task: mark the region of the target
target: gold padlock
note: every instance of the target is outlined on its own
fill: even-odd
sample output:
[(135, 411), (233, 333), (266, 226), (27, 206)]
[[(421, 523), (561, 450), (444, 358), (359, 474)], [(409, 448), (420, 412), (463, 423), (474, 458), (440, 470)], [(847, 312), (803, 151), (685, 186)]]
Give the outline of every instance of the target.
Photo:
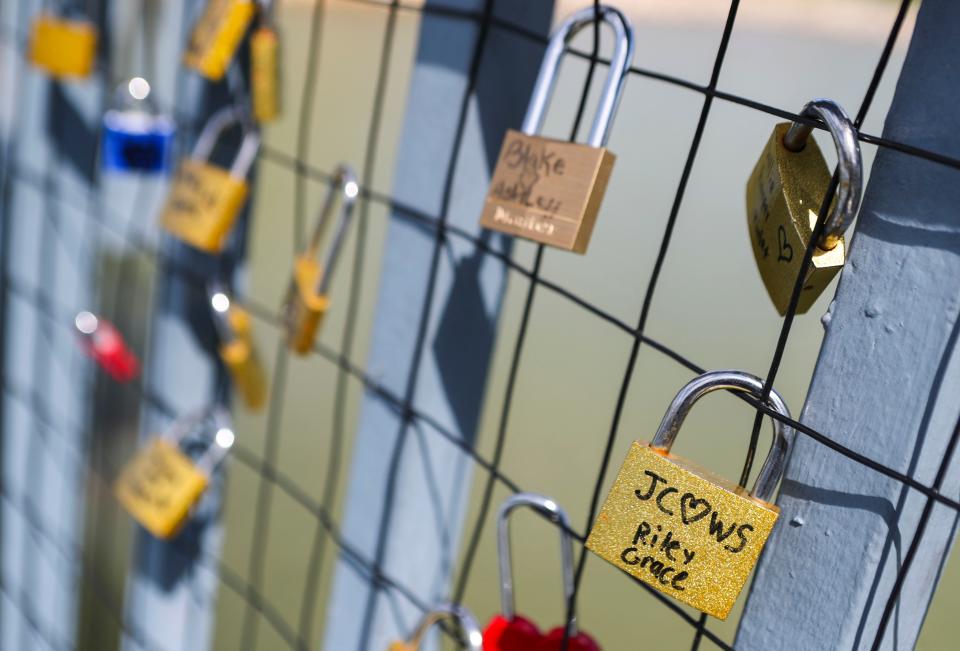
[[(211, 116), (200, 135), (190, 157), (182, 161), (172, 184), (161, 220), (163, 228), (184, 242), (209, 253), (219, 253), (223, 248), (234, 223), (246, 200), (248, 189), (246, 178), (260, 145), (259, 131), (248, 126), (240, 109), (228, 106)], [(246, 130), (241, 147), (229, 171), (211, 164), (208, 160), (215, 144), (224, 130), (235, 123)]]
[[(802, 123), (782, 123), (777, 125), (751, 175), (746, 188), (747, 218), (753, 252), (768, 294), (781, 315), (786, 314), (818, 216), (820, 207), (830, 183), (830, 173), (815, 140), (810, 135), (813, 127)], [(862, 189), (862, 160), (855, 127), (843, 109), (832, 100), (816, 99), (806, 105), (800, 115), (807, 117), (822, 117), (833, 137), (839, 157), (837, 194), (804, 282), (796, 310), (800, 315), (809, 309), (843, 265), (845, 260), (844, 231), (858, 211)]]
[(252, 335), (252, 321), (249, 313), (233, 301), (223, 288), (214, 285), (210, 290), (210, 301), (214, 323), (220, 339), (219, 354), (245, 404), (252, 410), (258, 410), (265, 404), (268, 393), (268, 381)]
[[(235, 439), (227, 413), (221, 407), (208, 412), (199, 412), (176, 421), (166, 433), (157, 436), (126, 465), (114, 484), (113, 494), (135, 520), (155, 536), (162, 539), (172, 538), (179, 532), (207, 487), (212, 473), (225, 458)], [(215, 433), (205, 452), (195, 462), (180, 449), (185, 437), (210, 422), (215, 429)]]
[(633, 29), (627, 18), (614, 7), (600, 5), (599, 18), (614, 30), (615, 45), (610, 67), (587, 144), (570, 143), (538, 136), (555, 82), (560, 60), (568, 42), (576, 33), (596, 20), (596, 9), (592, 6), (570, 16), (551, 36), (521, 130), (507, 132), (491, 181), (480, 221), (481, 226), (581, 254), (586, 251), (616, 157), (605, 147), (612, 122), (633, 56)]
[[(329, 292), (334, 271), (359, 191), (355, 173), (349, 165), (341, 165), (337, 170), (334, 182), (327, 195), (307, 249), (295, 259), (292, 278), (283, 308), (283, 317), (288, 345), (291, 350), (301, 355), (307, 354), (312, 348), (318, 328), (329, 306)], [(317, 260), (321, 241), (332, 216), (339, 196), (341, 200), (341, 208), (337, 227), (322, 264)]]
[(194, 69), (210, 80), (215, 81), (222, 79), (237, 49), (252, 21), (256, 8), (253, 0), (209, 0), (202, 15), (194, 27), (184, 58), (185, 65)]
[(94, 67), (98, 37), (96, 27), (88, 20), (65, 19), (52, 14), (42, 14), (33, 21), (29, 44), (29, 58), (32, 63), (55, 77), (89, 77)]
[[(759, 400), (764, 384), (758, 377), (736, 371), (707, 372), (687, 384), (675, 397), (650, 445), (635, 440), (587, 539), (586, 547), (602, 558), (654, 588), (719, 619), (726, 619), (754, 566), (779, 515), (779, 508), (771, 502), (794, 436), (793, 429), (774, 419), (774, 444), (750, 492), (670, 452), (674, 439), (695, 401), (712, 390), (725, 389), (749, 393)], [(789, 419), (790, 413), (781, 396), (772, 390), (766, 406)]]
[(259, 10), (260, 24), (250, 38), (250, 76), (253, 112), (255, 119), (262, 124), (276, 120), (280, 114), (280, 42), (278, 33), (274, 27), (271, 16), (273, 2), (261, 0)]
[(452, 619), (459, 627), (463, 634), (465, 648), (469, 651), (483, 651), (483, 637), (475, 618), (467, 609), (462, 606), (448, 603), (442, 603), (423, 615), (412, 635), (405, 641), (397, 641), (390, 644), (387, 651), (419, 651), (422, 647), (426, 635), (430, 628), (442, 621)]

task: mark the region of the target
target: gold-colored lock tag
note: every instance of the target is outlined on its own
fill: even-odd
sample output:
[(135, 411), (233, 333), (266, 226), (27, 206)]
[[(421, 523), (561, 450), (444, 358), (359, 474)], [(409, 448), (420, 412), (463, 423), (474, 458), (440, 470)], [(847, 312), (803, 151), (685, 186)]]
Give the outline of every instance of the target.
[(256, 10), (255, 2), (248, 0), (209, 0), (204, 12), (193, 29), (187, 49), (184, 55), (184, 63), (215, 82), (223, 77), (237, 49), (252, 20)]
[(140, 524), (158, 538), (169, 539), (179, 532), (194, 505), (207, 487), (208, 479), (176, 445), (158, 436), (128, 463), (114, 484), (113, 492), (120, 503)]
[(253, 113), (256, 120), (262, 124), (276, 120), (280, 113), (280, 82), (279, 39), (277, 33), (269, 27), (260, 27), (251, 35), (250, 44), (251, 67), (250, 71)]
[(402, 642), (393, 642), (389, 647), (388, 651), (417, 651), (415, 647), (406, 643)]
[(233, 380), (234, 384), (247, 407), (251, 409), (259, 409), (265, 404), (268, 393), (268, 385), (266, 374), (253, 341), (251, 318), (247, 311), (235, 305), (231, 305), (227, 315), (228, 321), (234, 335), (234, 339), (223, 344), (220, 348), (220, 355)]
[(248, 189), (245, 181), (231, 176), (228, 171), (200, 160), (184, 159), (173, 182), (168, 199), (162, 214), (161, 223), (168, 232), (196, 248), (213, 253), (220, 252), (246, 198)]
[(54, 77), (86, 77), (90, 75), (95, 63), (98, 35), (94, 24), (87, 21), (67, 20), (51, 15), (42, 15), (33, 22), (29, 48), (29, 59), (34, 65), (45, 70)]
[(302, 355), (307, 353), (312, 349), (317, 331), (330, 303), (329, 296), (317, 294), (316, 290), (322, 277), (323, 269), (319, 262), (307, 256), (299, 256), (295, 262), (292, 281), (285, 308), (285, 317), (288, 345), (295, 352)]
[(727, 617), (754, 566), (779, 515), (778, 507), (752, 497), (743, 489), (700, 468), (695, 464), (674, 455), (665, 456), (642, 442), (634, 442), (585, 544), (592, 552), (654, 588), (719, 619)]
[(528, 135), (508, 129), (493, 175), (480, 222), (481, 226), (581, 254), (586, 251), (616, 157), (608, 149)]
[[(830, 183), (830, 174), (821, 152), (814, 139), (810, 137), (801, 151), (795, 152), (784, 147), (783, 139), (790, 127), (790, 122), (777, 125), (748, 182), (746, 191), (747, 217), (753, 251), (766, 289), (778, 312), (785, 315), (805, 252), (817, 220), (819, 209)], [(798, 304), (797, 313), (806, 313), (843, 265), (845, 260), (845, 243), (842, 236), (834, 249), (827, 251), (816, 248)]]

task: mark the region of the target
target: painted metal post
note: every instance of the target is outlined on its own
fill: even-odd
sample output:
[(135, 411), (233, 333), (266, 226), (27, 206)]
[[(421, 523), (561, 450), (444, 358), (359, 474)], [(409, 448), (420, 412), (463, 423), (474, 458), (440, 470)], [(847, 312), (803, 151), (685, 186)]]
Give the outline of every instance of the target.
[[(960, 324), (960, 171), (883, 148), (879, 149), (848, 260), (831, 311), (823, 318), (827, 331), (801, 421), (845, 445), (932, 486), (959, 417), (960, 359), (956, 347)], [(883, 638), (875, 641), (899, 569), (913, 540), (928, 498), (799, 434), (778, 500), (783, 514), (759, 566), (736, 639), (736, 649), (859, 649), (863, 648), (912, 649), (957, 530), (958, 514), (936, 504), (902, 588), (900, 603), (890, 611)], [(960, 156), (960, 5), (950, 0), (927, 0), (922, 4), (883, 136), (955, 157)], [(941, 491), (955, 497), (960, 486), (960, 459), (950, 460)]]

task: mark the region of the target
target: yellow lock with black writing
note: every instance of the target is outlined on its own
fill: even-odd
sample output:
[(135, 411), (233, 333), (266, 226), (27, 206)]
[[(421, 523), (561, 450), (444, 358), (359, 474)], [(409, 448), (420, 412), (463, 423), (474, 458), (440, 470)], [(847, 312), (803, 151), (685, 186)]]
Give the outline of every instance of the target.
[(250, 77), (253, 113), (256, 120), (262, 124), (276, 120), (280, 114), (280, 39), (272, 20), (273, 3), (267, 0), (261, 0), (259, 10), (259, 25), (250, 38)]
[[(329, 293), (333, 275), (359, 190), (355, 174), (349, 165), (341, 165), (337, 170), (333, 186), (328, 193), (307, 249), (294, 260), (293, 273), (283, 310), (287, 341), (291, 350), (301, 355), (307, 354), (313, 346), (317, 331), (329, 306)], [(321, 241), (331, 219), (338, 199), (341, 205), (338, 223), (323, 263), (318, 262)]]
[(217, 81), (223, 78), (237, 49), (248, 29), (256, 11), (256, 4), (251, 0), (209, 0), (202, 15), (194, 27), (184, 57), (184, 63), (212, 81)]
[(248, 408), (252, 410), (259, 410), (265, 404), (268, 393), (268, 383), (266, 373), (256, 348), (252, 333), (252, 322), (249, 312), (237, 305), (222, 288), (215, 286), (210, 290), (210, 301), (213, 318), (220, 340), (219, 354), (232, 379), (237, 391)]
[[(480, 221), (481, 226), (581, 254), (586, 251), (616, 157), (605, 146), (632, 59), (634, 43), (633, 29), (627, 18), (616, 9), (602, 4), (597, 10), (592, 5), (570, 16), (551, 36), (521, 130), (507, 132), (491, 181)], [(556, 78), (560, 59), (569, 40), (581, 29), (595, 22), (599, 10), (599, 19), (611, 27), (616, 38), (610, 68), (586, 145), (550, 139), (538, 135)]]
[[(161, 219), (164, 229), (182, 241), (200, 250), (215, 254), (222, 250), (239, 213), (246, 201), (248, 190), (246, 177), (259, 148), (260, 136), (258, 130), (248, 127), (240, 110), (228, 106), (214, 114), (208, 121), (200, 135), (190, 157), (183, 160), (173, 181)], [(245, 131), (241, 147), (230, 169), (226, 170), (209, 162), (209, 157), (222, 132), (231, 125), (240, 125)]]
[[(654, 588), (714, 617), (726, 619), (777, 521), (779, 510), (771, 501), (784, 467), (794, 431), (776, 419), (774, 443), (751, 492), (669, 452), (678, 432), (694, 403), (702, 396), (720, 388), (749, 393), (759, 400), (764, 384), (758, 377), (736, 371), (707, 372), (687, 384), (674, 398), (651, 444), (634, 442), (590, 532), (585, 546), (597, 555)], [(791, 415), (780, 395), (772, 390), (766, 405), (788, 419)]]
[(84, 78), (89, 76), (94, 68), (98, 36), (96, 28), (92, 22), (86, 19), (68, 19), (52, 14), (42, 14), (33, 21), (29, 43), (29, 58), (32, 64), (44, 70), (54, 77), (71, 77)]
[[(775, 307), (781, 315), (786, 314), (830, 181), (830, 173), (815, 140), (810, 137), (812, 126), (797, 122), (777, 125), (751, 175), (746, 188), (747, 218), (753, 252), (765, 286)], [(796, 312), (801, 314), (807, 312), (845, 262), (845, 243), (843, 234), (859, 208), (862, 184), (862, 162), (856, 129), (842, 108), (832, 100), (816, 99), (804, 106), (802, 117), (822, 117), (833, 137), (839, 158), (837, 194), (816, 247), (799, 296)]]
[(406, 641), (397, 641), (389, 644), (388, 651), (419, 651), (422, 647), (427, 632), (434, 626), (443, 621), (452, 620), (457, 624), (464, 637), (462, 646), (469, 651), (483, 651), (483, 636), (475, 618), (469, 610), (462, 606), (448, 603), (441, 603), (422, 616), (414, 631)]
[[(156, 537), (166, 539), (174, 537), (181, 529), (207, 487), (212, 473), (223, 460), (235, 440), (229, 425), (229, 418), (224, 410), (217, 408), (210, 413), (199, 413), (176, 421), (165, 434), (155, 437), (124, 468), (113, 486), (114, 495), (131, 516)], [(212, 426), (214, 434), (204, 453), (195, 462), (181, 448), (186, 436), (203, 425)]]

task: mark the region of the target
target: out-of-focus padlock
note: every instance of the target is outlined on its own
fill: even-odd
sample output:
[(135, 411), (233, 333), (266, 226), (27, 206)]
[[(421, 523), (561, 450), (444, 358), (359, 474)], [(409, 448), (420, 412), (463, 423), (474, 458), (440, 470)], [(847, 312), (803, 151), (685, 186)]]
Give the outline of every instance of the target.
[(425, 637), (430, 628), (442, 621), (452, 619), (459, 627), (463, 634), (465, 648), (469, 651), (483, 651), (483, 637), (473, 615), (465, 608), (458, 605), (444, 603), (437, 606), (423, 616), (412, 635), (405, 641), (392, 642), (387, 651), (420, 651)]
[(176, 124), (170, 116), (160, 114), (150, 96), (151, 91), (150, 84), (141, 77), (134, 77), (117, 89), (114, 105), (105, 114), (103, 120), (103, 138), (102, 161), (105, 170), (134, 171), (149, 173), (169, 173), (172, 163), (172, 155)]
[[(200, 135), (190, 157), (182, 160), (172, 185), (160, 222), (166, 230), (188, 244), (209, 253), (220, 253), (237, 217), (246, 200), (248, 190), (246, 178), (260, 145), (260, 132), (247, 124), (244, 115), (236, 107), (227, 107), (212, 115)], [(209, 162), (210, 154), (223, 131), (231, 125), (240, 125), (245, 131), (241, 147), (229, 171)]]
[(98, 37), (97, 29), (88, 18), (70, 18), (48, 13), (37, 16), (32, 25), (29, 46), (29, 58), (32, 63), (54, 77), (88, 77), (94, 68)]
[[(564, 510), (551, 498), (532, 493), (518, 493), (506, 499), (500, 507), (497, 518), (498, 528), (498, 550), (501, 590), (501, 613), (492, 618), (483, 633), (483, 651), (552, 651), (561, 647), (565, 632), (565, 626), (556, 627), (544, 635), (533, 621), (515, 614), (509, 524), (509, 516), (518, 507), (527, 506), (535, 509), (558, 526), (560, 533), (565, 608), (572, 604), (574, 585), (573, 557), (569, 518)], [(599, 651), (599, 646), (588, 634), (577, 631), (576, 618), (571, 613), (569, 651)]]
[(140, 371), (140, 366), (135, 355), (126, 343), (118, 330), (109, 322), (87, 311), (82, 311), (75, 316), (75, 327), (81, 338), (84, 350), (117, 382), (126, 383), (137, 377)]
[[(312, 348), (318, 328), (329, 306), (329, 295), (333, 274), (352, 215), (354, 206), (359, 190), (355, 174), (349, 165), (341, 165), (336, 172), (336, 178), (328, 193), (307, 249), (295, 259), (293, 273), (283, 310), (288, 345), (291, 350), (301, 355), (307, 354)], [(322, 265), (318, 260), (321, 241), (333, 214), (338, 198), (341, 202), (340, 214), (336, 229)]]
[(194, 27), (184, 58), (184, 64), (213, 81), (217, 81), (223, 78), (238, 47), (251, 23), (256, 10), (256, 4), (251, 0), (209, 0), (202, 15)]
[(253, 117), (261, 124), (276, 120), (280, 114), (280, 97), (281, 85), (280, 68), (280, 39), (272, 17), (273, 0), (259, 0), (259, 25), (250, 37), (250, 76)]
[[(715, 617), (725, 620), (757, 561), (780, 511), (771, 501), (783, 470), (795, 432), (778, 420), (774, 420), (774, 443), (751, 492), (669, 452), (686, 415), (701, 396), (720, 388), (749, 393), (759, 400), (764, 383), (759, 378), (739, 371), (717, 371), (705, 373), (687, 384), (675, 397), (650, 445), (635, 440), (589, 535), (586, 546), (597, 555), (658, 590)], [(787, 418), (791, 416), (779, 393), (771, 391), (766, 406)]]
[(615, 157), (605, 146), (633, 55), (634, 32), (627, 18), (617, 9), (600, 4), (598, 18), (614, 29), (615, 45), (610, 67), (587, 144), (570, 143), (538, 136), (556, 79), (560, 59), (570, 38), (597, 18), (595, 8), (591, 6), (575, 13), (560, 25), (550, 39), (520, 132), (508, 130), (491, 181), (480, 222), (485, 227), (578, 253), (586, 251), (613, 166)]
[[(135, 520), (155, 536), (162, 539), (172, 538), (180, 531), (194, 506), (198, 502), (208, 485), (213, 472), (226, 457), (235, 440), (228, 413), (221, 406), (211, 410), (196, 413), (178, 420), (163, 434), (154, 437), (124, 468), (114, 484), (113, 494)], [(204, 452), (195, 461), (181, 449), (188, 435), (201, 431), (210, 439)]]
[(212, 315), (221, 342), (219, 350), (220, 357), (230, 374), (234, 384), (247, 407), (253, 410), (259, 409), (265, 404), (268, 392), (267, 377), (253, 340), (251, 318), (248, 312), (233, 301), (223, 288), (215, 286), (209, 292)]
[[(747, 217), (753, 252), (768, 294), (781, 316), (786, 313), (830, 180), (830, 173), (815, 140), (810, 137), (812, 126), (801, 123), (782, 123), (777, 125), (751, 175), (746, 188)], [(837, 193), (822, 235), (814, 252), (797, 307), (797, 313), (806, 313), (843, 265), (845, 260), (844, 232), (858, 211), (862, 189), (862, 160), (855, 127), (843, 109), (832, 100), (816, 99), (804, 106), (801, 116), (822, 118), (833, 136), (839, 159)]]

